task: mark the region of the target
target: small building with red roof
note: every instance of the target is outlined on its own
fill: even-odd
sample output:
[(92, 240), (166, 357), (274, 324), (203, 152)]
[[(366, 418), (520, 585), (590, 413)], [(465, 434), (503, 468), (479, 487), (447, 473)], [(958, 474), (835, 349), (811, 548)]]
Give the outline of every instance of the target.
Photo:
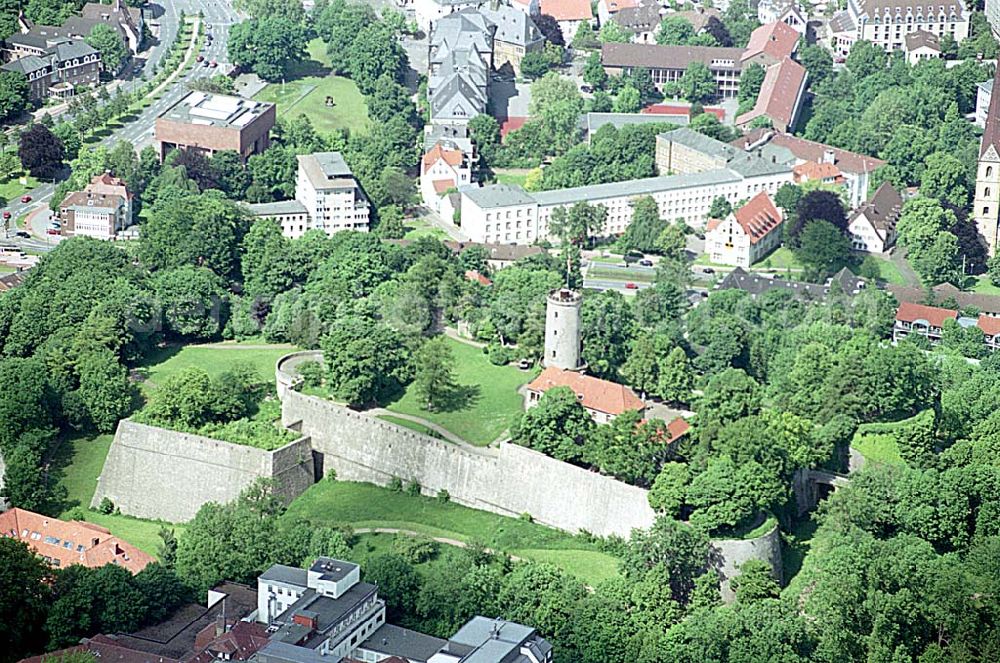
[(766, 67), (783, 61), (794, 53), (801, 35), (792, 26), (780, 21), (776, 21), (758, 27), (752, 32), (746, 48), (741, 58), (741, 63), (745, 67), (751, 64), (758, 64)]
[(947, 320), (953, 320), (962, 328), (976, 327), (983, 332), (983, 342), (988, 350), (994, 351), (1000, 348), (1000, 318), (981, 313), (975, 318), (961, 315), (957, 310), (908, 302), (902, 302), (897, 310), (892, 335), (893, 341), (897, 342), (911, 335), (919, 335), (925, 337), (933, 345), (941, 340)]
[(839, 186), (845, 184), (845, 178), (841, 170), (834, 163), (819, 163), (807, 161), (792, 167), (793, 179), (796, 184), (801, 184), (811, 181), (817, 181), (829, 185)]
[(525, 387), (527, 395), (525, 405), (526, 409), (532, 407), (538, 403), (544, 393), (555, 387), (566, 387), (575, 393), (580, 403), (597, 423), (608, 423), (627, 410), (635, 410), (643, 414), (647, 405), (628, 386), (601, 379), (578, 372), (552, 367), (548, 367), (536, 378)]
[(65, 568), (74, 564), (95, 568), (110, 564), (115, 564), (135, 574), (154, 561), (153, 557), (130, 544), (112, 535), (109, 529), (84, 521), (66, 521), (18, 508), (13, 508), (0, 514), (0, 536), (17, 539), (25, 543), (38, 555), (55, 568)]
[(423, 156), (421, 160), (420, 189), (423, 203), (435, 211), (440, 212), (441, 201), (447, 192), (471, 184), (471, 157), (457, 146), (439, 141), (432, 146)]
[(747, 129), (759, 118), (767, 118), (773, 128), (783, 132), (790, 131), (796, 123), (805, 97), (808, 74), (803, 66), (786, 56), (779, 62), (768, 67), (755, 104), (753, 109), (738, 116), (736, 120), (737, 127)]
[(594, 19), (593, 9), (589, 0), (540, 0), (540, 14), (548, 15), (555, 19), (558, 23), (565, 41), (568, 45), (573, 39), (580, 25), (584, 23), (592, 23)]
[(748, 267), (759, 260), (779, 246), (783, 218), (780, 210), (766, 192), (760, 192), (744, 205), (731, 213), (724, 219), (710, 219), (706, 227), (706, 251), (713, 263), (744, 267)]

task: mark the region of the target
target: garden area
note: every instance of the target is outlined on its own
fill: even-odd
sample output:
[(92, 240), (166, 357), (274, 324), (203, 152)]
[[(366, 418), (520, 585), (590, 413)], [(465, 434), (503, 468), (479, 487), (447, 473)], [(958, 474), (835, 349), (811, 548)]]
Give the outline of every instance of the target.
[(302, 115), (308, 116), (315, 128), (322, 133), (342, 129), (366, 132), (371, 124), (365, 99), (354, 82), (348, 78), (330, 74), (329, 63), (322, 40), (316, 39), (309, 43), (308, 51), (311, 59), (291, 66), (289, 79), (281, 83), (271, 83), (253, 97), (257, 100), (276, 103), (278, 116), (290, 118)]
[(262, 375), (273, 379), (275, 364), (280, 357), (296, 350), (293, 346), (285, 344), (267, 344), (253, 340), (249, 341), (217, 343), (200, 345), (170, 345), (159, 348), (147, 354), (142, 364), (137, 368), (137, 372), (144, 378), (147, 391), (172, 376), (187, 368), (196, 367), (203, 369), (211, 377), (217, 377), (241, 363), (249, 363)]
[(507, 430), (514, 415), (523, 410), (523, 397), (516, 391), (535, 375), (509, 365), (497, 366), (491, 363), (482, 349), (444, 336), (444, 341), (454, 356), (454, 380), (457, 386), (452, 398), (442, 407), (428, 412), (411, 384), (398, 399), (385, 405), (386, 410), (419, 417), (442, 427), (475, 445), (485, 446), (493, 442)]
[[(415, 496), (370, 484), (338, 481), (322, 481), (309, 489), (292, 503), (283, 518), (289, 521), (305, 520), (315, 526), (348, 526), (354, 529), (375, 528), (401, 529), (433, 537), (448, 538), (463, 542), (478, 542), (490, 548), (528, 559), (550, 562), (591, 584), (616, 576), (618, 561), (614, 556), (600, 551), (596, 543), (525, 520), (506, 517), (481, 511), (431, 497)], [(382, 541), (391, 540), (387, 535)]]

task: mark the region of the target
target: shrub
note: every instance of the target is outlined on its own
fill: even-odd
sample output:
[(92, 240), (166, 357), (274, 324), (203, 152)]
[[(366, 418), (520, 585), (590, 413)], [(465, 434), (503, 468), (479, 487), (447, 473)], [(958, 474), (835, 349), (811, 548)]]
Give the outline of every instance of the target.
[(421, 485), (416, 481), (412, 481), (407, 483), (406, 488), (406, 494), (412, 497), (420, 496), (421, 492)]
[(512, 353), (509, 349), (497, 343), (492, 343), (487, 348), (487, 356), (491, 364), (501, 366), (508, 364), (512, 358)]
[(104, 497), (99, 504), (98, 511), (103, 514), (108, 515), (112, 514), (115, 510), (115, 506), (111, 499), (107, 497)]
[(325, 477), (328, 481), (333, 482), (337, 481), (337, 473), (335, 469), (331, 468), (330, 470), (326, 472)]
[(397, 492), (402, 492), (403, 488), (403, 484), (401, 479), (397, 477), (392, 477), (387, 486), (390, 491)]
[(450, 495), (448, 491), (444, 489), (442, 489), (437, 492), (436, 498), (440, 503), (445, 503), (450, 501)]
[(323, 368), (322, 364), (316, 361), (307, 361), (297, 365), (297, 373), (302, 377), (304, 386), (316, 388), (322, 385), (323, 377)]
[(522, 512), (518, 517), (518, 519), (529, 523), (534, 522), (531, 514), (527, 512)]
[(421, 536), (410, 536), (403, 534), (399, 534), (394, 537), (391, 549), (412, 564), (425, 563), (437, 555), (439, 548), (439, 544), (435, 541), (427, 537)]

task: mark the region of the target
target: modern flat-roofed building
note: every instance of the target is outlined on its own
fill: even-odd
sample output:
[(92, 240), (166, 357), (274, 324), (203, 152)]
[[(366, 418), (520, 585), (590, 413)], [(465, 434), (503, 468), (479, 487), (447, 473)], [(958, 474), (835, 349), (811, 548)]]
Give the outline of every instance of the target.
[(271, 103), (255, 101), (239, 97), (192, 91), (156, 119), (154, 134), (161, 162), (171, 149), (197, 150), (209, 155), (225, 150), (235, 151), (244, 159), (264, 151), (269, 145), (269, 133), (275, 122), (275, 106)]
[(607, 43), (602, 46), (601, 55), (602, 64), (609, 75), (620, 76), (641, 68), (648, 69), (657, 88), (662, 91), (664, 85), (678, 81), (683, 75), (689, 65), (695, 62), (705, 64), (711, 71), (721, 97), (730, 98), (737, 96), (742, 66), (741, 60), (745, 50), (740, 48), (622, 43)]
[(248, 205), (250, 212), (254, 217), (272, 219), (278, 222), (284, 236), (294, 239), (313, 229), (319, 229), (330, 235), (342, 230), (369, 231), (370, 204), (361, 187), (340, 152), (324, 152), (298, 156), (295, 199)]

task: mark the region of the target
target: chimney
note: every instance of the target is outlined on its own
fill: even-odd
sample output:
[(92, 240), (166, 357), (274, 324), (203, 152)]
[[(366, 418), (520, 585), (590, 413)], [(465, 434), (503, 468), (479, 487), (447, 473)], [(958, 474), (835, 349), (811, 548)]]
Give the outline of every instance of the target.
[(836, 155), (833, 149), (825, 149), (823, 155), (822, 159), (822, 163), (835, 164), (836, 162)]

